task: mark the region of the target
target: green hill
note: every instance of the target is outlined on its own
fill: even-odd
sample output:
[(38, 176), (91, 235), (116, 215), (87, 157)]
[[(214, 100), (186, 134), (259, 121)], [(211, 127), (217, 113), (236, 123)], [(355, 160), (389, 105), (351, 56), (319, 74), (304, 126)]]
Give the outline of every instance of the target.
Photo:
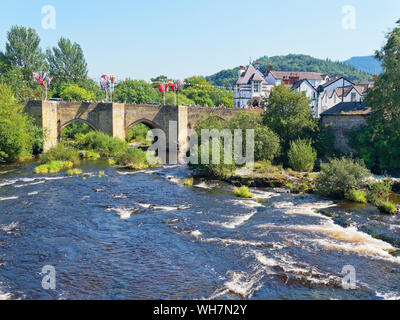
[[(260, 69), (264, 74), (269, 66), (273, 66), (274, 70), (280, 69), (283, 71), (298, 71), (317, 72), (331, 75), (332, 76), (344, 76), (353, 81), (366, 81), (372, 79), (371, 75), (358, 70), (354, 67), (342, 62), (336, 62), (328, 59), (324, 60), (315, 58), (307, 55), (291, 54), (284, 56), (279, 56), (269, 57), (265, 56), (257, 60), (260, 64)], [(239, 67), (227, 70), (223, 70), (215, 74), (206, 77), (206, 80), (216, 86), (233, 86), (237, 80)]]

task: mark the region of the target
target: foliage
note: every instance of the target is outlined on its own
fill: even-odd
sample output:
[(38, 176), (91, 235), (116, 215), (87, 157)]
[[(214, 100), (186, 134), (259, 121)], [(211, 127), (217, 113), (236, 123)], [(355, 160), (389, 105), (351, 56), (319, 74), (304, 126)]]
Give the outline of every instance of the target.
[(22, 71), (24, 75), (31, 75), (35, 71), (41, 71), (45, 65), (44, 56), (39, 46), (40, 44), (40, 39), (37, 33), (34, 29), (21, 26), (13, 26), (7, 34), (7, 38), (6, 49), (4, 55), (8, 63)]
[(101, 157), (99, 153), (92, 151), (88, 151), (84, 150), (86, 151), (81, 151), (79, 152), (81, 157), (84, 159), (89, 160), (97, 160)]
[(255, 130), (255, 161), (273, 161), (280, 153), (281, 148), (280, 145), (280, 140), (278, 136), (271, 130), (267, 127), (262, 125), (258, 125)]
[(193, 105), (197, 104), (192, 100), (187, 97), (182, 93), (180, 93), (180, 92), (176, 94), (176, 103), (175, 100), (175, 94), (172, 92), (167, 92), (166, 95), (165, 104), (168, 105), (176, 105), (174, 104), (183, 105)]
[(145, 152), (140, 149), (134, 148), (128, 148), (124, 150), (124, 151), (117, 154), (113, 157), (114, 160), (116, 165), (118, 165), (135, 170), (142, 170), (150, 167), (150, 165), (147, 160), (146, 156), (146, 152)]
[(392, 202), (388, 201), (378, 201), (376, 204), (378, 208), (381, 212), (394, 215), (397, 214), (397, 210)]
[(157, 103), (161, 102), (161, 96), (157, 92), (152, 86), (152, 85), (142, 81), (131, 80), (127, 80), (122, 82), (118, 83), (114, 91), (113, 98), (114, 100), (122, 103), (124, 102), (137, 104), (150, 103)]
[(48, 163), (54, 161), (66, 161), (71, 162), (74, 164), (78, 164), (80, 161), (79, 152), (75, 149), (68, 146), (63, 143), (58, 143), (56, 147), (51, 148), (48, 152), (41, 154), (39, 158), (39, 162), (42, 164)]
[(144, 138), (144, 140), (146, 139), (147, 135), (150, 130), (150, 128), (144, 124), (141, 123), (134, 126), (133, 126), (127, 131), (126, 136), (126, 141), (129, 142), (135, 142), (136, 139), (140, 138)]
[(192, 187), (194, 183), (194, 178), (192, 177), (187, 177), (189, 178), (185, 178), (184, 181), (184, 185), (187, 187)]
[(388, 201), (389, 199), (390, 194), (392, 190), (392, 187), (389, 179), (383, 179), (378, 181), (377, 181), (369, 185), (370, 190), (367, 197), (369, 202), (370, 202), (375, 205), (380, 201)]
[(51, 75), (55, 77), (55, 81), (68, 78), (71, 79), (80, 79), (84, 80), (87, 76), (88, 73), (87, 68), (87, 64), (84, 57), (83, 51), (79, 44), (73, 43), (68, 39), (64, 38), (61, 38), (58, 43), (57, 47), (52, 47), (54, 48), (46, 50), (46, 58), (49, 65)]
[(72, 162), (66, 161), (52, 161), (50, 162), (36, 167), (34, 171), (37, 174), (49, 174), (58, 173), (59, 171), (73, 168), (74, 164)]
[(312, 146), (310, 140), (304, 140), (300, 139), (290, 143), (290, 148), (288, 152), (288, 159), (290, 167), (296, 171), (300, 171), (305, 172), (305, 171), (310, 172), (313, 170), (315, 161), (317, 157), (317, 154), (315, 150)]
[(366, 196), (366, 192), (362, 190), (351, 189), (345, 194), (345, 198), (353, 202), (360, 203), (366, 203), (367, 201)]
[(195, 76), (185, 79), (185, 85), (183, 89), (180, 94), (185, 96), (196, 104), (196, 105), (212, 107), (222, 105), (229, 108), (233, 108), (233, 93), (229, 91), (217, 88), (215, 88), (208, 82), (204, 78)]
[[(358, 70), (357, 69), (342, 62), (335, 62), (328, 59), (324, 60), (311, 57), (307, 55), (294, 54), (290, 54), (285, 56), (263, 57), (257, 60), (260, 65), (260, 71), (264, 73), (266, 72), (268, 67), (271, 66), (276, 70), (291, 71), (298, 71), (317, 72), (334, 76), (343, 76), (353, 81), (366, 81), (371, 79), (371, 75)], [(233, 85), (237, 82), (239, 67), (231, 69), (223, 70), (206, 78), (206, 80), (214, 85), (228, 87)]]
[(31, 120), (26, 114), (22, 113), (22, 106), (18, 104), (14, 96), (11, 88), (5, 84), (0, 84), (0, 162), (10, 162), (29, 157), (32, 153), (33, 143), (37, 141), (34, 136), (34, 128)]
[(78, 168), (73, 168), (75, 169), (71, 169), (67, 171), (67, 175), (71, 176), (75, 175), (79, 175), (83, 173), (83, 171), (82, 170)]
[(81, 122), (77, 121), (70, 124), (63, 129), (61, 133), (61, 138), (64, 139), (74, 139), (78, 135), (84, 135), (88, 133), (93, 130), (89, 125), (83, 122)]
[(127, 148), (127, 143), (121, 139), (112, 137), (104, 133), (92, 131), (87, 134), (83, 136), (78, 136), (75, 142), (75, 147), (81, 150), (91, 150), (101, 154), (102, 156), (106, 157), (110, 157), (122, 152), (124, 152)]
[(366, 169), (364, 163), (361, 161), (343, 157), (339, 159), (332, 159), (327, 163), (321, 164), (321, 171), (316, 183), (316, 190), (321, 196), (337, 197), (341, 198), (352, 189), (359, 187), (370, 174), (370, 170)]
[(236, 197), (245, 198), (247, 199), (252, 198), (254, 197), (249, 190), (247, 186), (243, 186), (240, 188), (234, 188), (234, 193)]
[(60, 95), (60, 96), (63, 100), (70, 101), (90, 101), (95, 100), (95, 94), (92, 92), (86, 90), (86, 89), (82, 88), (75, 84), (71, 84), (63, 90)]
[(368, 94), (365, 100), (365, 104), (372, 108), (372, 113), (368, 119), (370, 128), (366, 130), (360, 130), (353, 140), (352, 146), (357, 150), (370, 168), (377, 171), (392, 170), (400, 170), (400, 90), (397, 89), (400, 82), (400, 74), (398, 71), (400, 67), (400, 19), (397, 27), (387, 35), (387, 42), (380, 51), (377, 51), (375, 56), (382, 64), (384, 72), (375, 79), (374, 87)]
[(318, 130), (315, 137), (314, 144), (314, 148), (316, 149), (318, 157), (321, 158), (326, 158), (335, 156), (339, 153), (338, 152), (335, 148), (335, 137), (328, 125), (320, 123)]
[(308, 99), (304, 96), (293, 92), (283, 84), (274, 87), (269, 97), (263, 99), (262, 104), (266, 109), (263, 120), (264, 124), (276, 133), (280, 138), (284, 152), (287, 152), (290, 146), (290, 141), (310, 136), (317, 128), (317, 121), (313, 118)]

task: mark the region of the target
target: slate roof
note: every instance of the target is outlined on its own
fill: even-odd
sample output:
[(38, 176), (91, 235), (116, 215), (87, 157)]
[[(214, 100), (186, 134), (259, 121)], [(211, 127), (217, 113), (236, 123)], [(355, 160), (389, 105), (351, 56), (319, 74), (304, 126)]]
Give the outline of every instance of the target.
[(271, 71), (270, 72), (275, 79), (279, 80), (283, 80), (284, 78), (297, 77), (301, 80), (305, 79), (310, 80), (323, 80), (323, 76), (321, 73), (311, 72), (307, 72), (287, 71), (273, 71), (275, 70)]
[(261, 72), (254, 67), (253, 65), (249, 65), (248, 67), (242, 76), (239, 77), (236, 83), (238, 85), (245, 85), (249, 84), (253, 81), (260, 81), (266, 84), (266, 82)]
[(332, 115), (367, 115), (371, 113), (371, 108), (366, 106), (361, 102), (342, 102), (325, 111), (321, 114), (321, 116)]

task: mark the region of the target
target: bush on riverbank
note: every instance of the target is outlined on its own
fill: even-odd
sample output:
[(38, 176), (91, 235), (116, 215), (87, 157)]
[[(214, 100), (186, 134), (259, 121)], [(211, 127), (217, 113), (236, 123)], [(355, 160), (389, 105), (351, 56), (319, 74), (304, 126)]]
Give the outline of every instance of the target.
[(337, 198), (343, 198), (351, 189), (355, 189), (361, 186), (366, 178), (371, 174), (362, 161), (343, 157), (339, 159), (332, 159), (327, 163), (321, 164), (321, 172), (316, 182), (316, 190), (320, 195)]
[(39, 158), (39, 163), (44, 164), (48, 163), (52, 161), (66, 161), (71, 162), (75, 165), (78, 165), (80, 162), (79, 151), (73, 148), (68, 146), (63, 143), (58, 143), (56, 147), (51, 148), (48, 152), (41, 154)]
[(189, 178), (185, 178), (184, 181), (184, 185), (187, 187), (193, 187), (194, 182), (194, 178), (192, 177), (187, 177)]
[(51, 161), (51, 162), (41, 165), (35, 168), (34, 172), (37, 174), (50, 174), (57, 173), (62, 170), (65, 170), (73, 168), (74, 164), (72, 162), (68, 161)]
[(147, 161), (146, 152), (142, 151), (141, 149), (133, 148), (128, 148), (116, 154), (113, 158), (114, 162), (116, 165), (135, 170), (142, 170), (151, 167), (151, 164)]
[(388, 201), (392, 190), (392, 187), (390, 182), (389, 179), (382, 179), (384, 180), (377, 181), (369, 185), (368, 200), (371, 203), (376, 205), (379, 201)]
[(247, 186), (243, 186), (240, 188), (234, 188), (234, 193), (236, 197), (238, 197), (248, 199), (253, 198), (254, 196), (249, 190)]
[(89, 160), (97, 160), (101, 157), (99, 153), (93, 151), (89, 151), (83, 150), (85, 151), (79, 151), (79, 153), (82, 158), (82, 159)]
[(82, 170), (78, 168), (73, 168), (75, 169), (71, 169), (67, 171), (67, 175), (71, 176), (75, 175), (79, 175), (83, 173), (83, 171)]
[(87, 135), (78, 136), (74, 144), (75, 148), (82, 150), (88, 150), (96, 152), (105, 157), (112, 157), (117, 154), (120, 153), (128, 148), (128, 144), (124, 141), (118, 138), (112, 137), (104, 133), (92, 131), (86, 134)]
[(40, 134), (41, 130), (34, 125), (32, 119), (22, 112), (23, 108), (15, 98), (11, 87), (4, 83), (0, 83), (0, 162), (12, 162), (26, 159), (31, 157), (35, 144), (35, 149), (39, 149), (41, 144), (40, 139)]
[(296, 171), (303, 172), (310, 172), (313, 170), (315, 161), (316, 161), (317, 155), (316, 151), (312, 146), (310, 140), (305, 140), (299, 139), (290, 143), (290, 148), (288, 152), (288, 161), (291, 168)]
[(375, 204), (382, 213), (393, 214), (391, 215), (397, 214), (397, 210), (392, 202), (388, 201), (384, 201), (378, 200), (376, 204)]
[(363, 204), (367, 203), (366, 192), (362, 190), (358, 190), (352, 189), (346, 193), (345, 198), (353, 202), (359, 203), (363, 203)]

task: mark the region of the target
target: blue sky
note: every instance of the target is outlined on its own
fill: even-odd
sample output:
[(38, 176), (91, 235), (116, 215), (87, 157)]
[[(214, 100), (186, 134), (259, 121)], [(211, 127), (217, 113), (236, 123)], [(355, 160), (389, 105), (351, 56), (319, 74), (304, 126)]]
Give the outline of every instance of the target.
[[(11, 25), (18, 24), (35, 28), (42, 39), (41, 45), (44, 49), (55, 45), (61, 36), (69, 38), (82, 46), (88, 63), (90, 77), (96, 77), (104, 73), (125, 77), (148, 80), (155, 75), (164, 74), (176, 79), (194, 75), (208, 75), (221, 70), (248, 63), (250, 57), (255, 59), (265, 55), (269, 56), (296, 53), (308, 54), (320, 58), (330, 58), (334, 60), (344, 60), (354, 56), (369, 55), (383, 45), (386, 33), (395, 26), (395, 22), (400, 18), (400, 1), (396, 0), (317, 0), (245, 0), (177, 0), (173, 1), (101, 0), (16, 0), (0, 2), (0, 47), (3, 51), (7, 32)], [(56, 30), (46, 30), (42, 28), (42, 6), (51, 4), (56, 8)], [(356, 10), (356, 28), (351, 30), (342, 28), (342, 7), (351, 4)]]

